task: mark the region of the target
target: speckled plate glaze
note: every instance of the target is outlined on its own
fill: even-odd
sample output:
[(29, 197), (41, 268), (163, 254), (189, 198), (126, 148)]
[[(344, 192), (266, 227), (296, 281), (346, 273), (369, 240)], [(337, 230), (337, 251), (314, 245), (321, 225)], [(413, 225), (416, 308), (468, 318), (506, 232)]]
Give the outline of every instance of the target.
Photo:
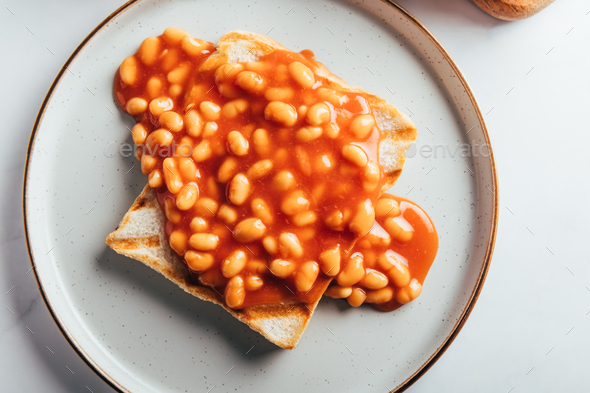
[[(41, 293), (63, 334), (88, 364), (117, 390), (127, 392), (225, 391), (367, 391), (403, 390), (427, 370), (455, 338), (478, 297), (491, 259), (497, 220), (497, 183), (489, 140), (480, 111), (462, 75), (440, 44), (417, 20), (395, 4), (378, 0), (366, 0), (357, 4), (340, 1), (287, 2), (272, 0), (242, 1), (131, 2), (123, 6), (98, 26), (73, 54), (55, 80), (42, 107), (31, 138), (25, 178), (25, 225), (30, 254)], [(147, 181), (134, 157), (124, 157), (116, 152), (121, 143), (132, 143), (128, 128), (133, 122), (113, 103), (113, 76), (122, 59), (134, 52), (145, 37), (160, 34), (168, 26), (182, 27), (195, 36), (214, 42), (226, 31), (241, 29), (267, 34), (293, 50), (312, 49), (319, 60), (344, 79), (388, 100), (413, 118), (420, 134), (402, 175), (391, 191), (420, 203), (433, 218), (440, 236), (440, 249), (421, 296), (411, 304), (386, 314), (369, 307), (351, 308), (343, 301), (323, 299), (299, 346), (293, 351), (279, 349), (214, 305), (197, 300), (140, 263), (118, 255), (105, 246), (105, 237), (113, 230)]]

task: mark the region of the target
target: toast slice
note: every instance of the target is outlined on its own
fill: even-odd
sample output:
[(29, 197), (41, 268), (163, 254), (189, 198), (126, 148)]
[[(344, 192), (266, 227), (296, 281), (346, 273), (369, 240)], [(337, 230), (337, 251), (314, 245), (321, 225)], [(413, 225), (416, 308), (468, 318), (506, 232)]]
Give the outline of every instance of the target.
[[(120, 254), (128, 256), (141, 262), (162, 274), (187, 292), (203, 300), (209, 301), (224, 307), (230, 314), (280, 347), (291, 350), (298, 343), (314, 312), (319, 301), (310, 304), (294, 301), (275, 304), (253, 306), (240, 310), (235, 310), (226, 306), (221, 296), (211, 288), (192, 282), (183, 261), (171, 248), (165, 234), (165, 217), (158, 203), (155, 190), (146, 186), (124, 217), (115, 231), (106, 238), (107, 245)], [(413, 122), (405, 115), (379, 97), (369, 94), (368, 98), (381, 133), (379, 144), (379, 159), (387, 178), (382, 193), (393, 185), (401, 173), (405, 160), (404, 151), (415, 141), (417, 133)], [(214, 53), (203, 64), (200, 70), (213, 69), (227, 62), (249, 62), (254, 61), (276, 50), (287, 50), (284, 46), (264, 35), (240, 31), (233, 31), (222, 36)], [(315, 71), (329, 80), (327, 87), (346, 91), (367, 93), (360, 89), (353, 88), (344, 81), (330, 72), (324, 65)]]
[(157, 271), (176, 284), (186, 292), (201, 299), (220, 305), (236, 318), (264, 336), (268, 340), (283, 348), (293, 349), (301, 337), (311, 318), (319, 300), (312, 304), (292, 301), (279, 304), (260, 305), (246, 308), (241, 310), (235, 310), (226, 306), (222, 297), (211, 288), (193, 283), (184, 262), (171, 248), (165, 233), (165, 217), (158, 203), (155, 189), (146, 186), (125, 215), (116, 230), (107, 236), (106, 244), (118, 253), (132, 258), (141, 262)]

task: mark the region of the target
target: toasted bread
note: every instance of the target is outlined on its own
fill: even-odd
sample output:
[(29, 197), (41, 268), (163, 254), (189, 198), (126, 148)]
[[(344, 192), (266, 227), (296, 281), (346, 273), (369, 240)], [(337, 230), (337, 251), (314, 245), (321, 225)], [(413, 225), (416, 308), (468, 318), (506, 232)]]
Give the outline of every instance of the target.
[[(252, 306), (241, 310), (234, 310), (226, 306), (222, 297), (210, 288), (194, 283), (190, 278), (188, 271), (180, 257), (171, 249), (165, 233), (165, 217), (158, 203), (155, 191), (147, 185), (124, 217), (116, 230), (107, 237), (106, 244), (117, 252), (138, 260), (157, 271), (189, 293), (201, 299), (218, 304), (226, 309), (232, 315), (280, 347), (288, 349), (293, 349), (300, 339), (311, 318), (319, 300), (311, 304), (294, 301), (277, 304)], [(417, 133), (414, 125), (410, 119), (384, 100), (376, 96), (368, 94), (369, 102), (381, 133), (379, 145), (379, 158), (387, 179), (382, 191), (383, 193), (393, 185), (401, 173), (405, 160), (404, 152), (416, 138)], [(215, 52), (206, 60), (201, 69), (214, 69), (227, 62), (251, 62), (278, 49), (287, 50), (281, 44), (263, 35), (235, 30), (222, 36)], [(353, 88), (328, 70), (325, 66), (321, 65), (316, 73), (327, 78), (329, 82), (328, 87), (345, 91), (367, 93), (362, 90)]]

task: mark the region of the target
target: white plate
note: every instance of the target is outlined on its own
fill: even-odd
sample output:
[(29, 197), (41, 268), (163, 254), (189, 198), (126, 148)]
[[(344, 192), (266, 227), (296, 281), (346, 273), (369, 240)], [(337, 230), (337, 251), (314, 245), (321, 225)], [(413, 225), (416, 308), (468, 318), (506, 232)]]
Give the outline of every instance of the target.
[[(133, 392), (205, 391), (261, 391), (299, 392), (304, 391), (381, 391), (401, 389), (412, 383), (441, 355), (460, 329), (480, 292), (491, 256), (495, 235), (497, 207), (495, 171), (490, 149), (477, 149), (467, 156), (463, 144), (489, 144), (480, 111), (464, 79), (444, 49), (421, 24), (396, 5), (376, 0), (366, 0), (359, 6), (341, 1), (286, 2), (267, 0), (253, 2), (219, 1), (143, 2), (128, 4), (113, 14), (82, 43), (56, 79), (42, 107), (32, 135), (25, 177), (25, 220), (29, 250), (41, 292), (64, 335), (92, 368), (116, 389)], [(119, 110), (113, 100), (113, 76), (122, 59), (134, 52), (145, 37), (159, 34), (170, 25), (186, 29), (191, 35), (215, 42), (228, 30), (241, 29), (267, 34), (293, 50), (312, 49), (319, 60), (344, 79), (385, 98), (412, 117), (421, 135), (393, 192), (417, 201), (431, 215), (440, 236), (440, 249), (419, 300), (392, 313), (381, 313), (370, 307), (350, 308), (342, 301), (323, 299), (299, 346), (293, 351), (279, 349), (214, 305), (197, 300), (140, 263), (116, 254), (103, 243), (147, 181), (134, 158), (114, 155), (117, 145), (132, 142), (127, 128), (133, 121)]]

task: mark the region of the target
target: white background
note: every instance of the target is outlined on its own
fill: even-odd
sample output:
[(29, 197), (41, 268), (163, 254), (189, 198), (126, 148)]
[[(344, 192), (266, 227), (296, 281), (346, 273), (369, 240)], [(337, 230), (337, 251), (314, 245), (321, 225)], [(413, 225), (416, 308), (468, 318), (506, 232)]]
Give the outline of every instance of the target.
[[(500, 223), (495, 253), (484, 289), (474, 310), (457, 339), (429, 372), (407, 391), (412, 392), (590, 392), (590, 259), (585, 247), (590, 241), (590, 129), (588, 117), (590, 102), (590, 2), (581, 0), (560, 0), (535, 17), (519, 22), (503, 22), (492, 18), (466, 0), (404, 0), (398, 2), (423, 22), (451, 53), (471, 85), (485, 116), (496, 157), (500, 184)], [(64, 62), (83, 39), (101, 21), (124, 2), (120, 0), (86, 2), (74, 1), (37, 2), (10, 0), (0, 6), (1, 78), (2, 82), (0, 135), (4, 161), (0, 176), (0, 262), (0, 390), (4, 392), (113, 392), (108, 386), (87, 367), (65, 340), (50, 316), (38, 292), (26, 251), (21, 214), (22, 180), (27, 145), (35, 117), (45, 95)]]

